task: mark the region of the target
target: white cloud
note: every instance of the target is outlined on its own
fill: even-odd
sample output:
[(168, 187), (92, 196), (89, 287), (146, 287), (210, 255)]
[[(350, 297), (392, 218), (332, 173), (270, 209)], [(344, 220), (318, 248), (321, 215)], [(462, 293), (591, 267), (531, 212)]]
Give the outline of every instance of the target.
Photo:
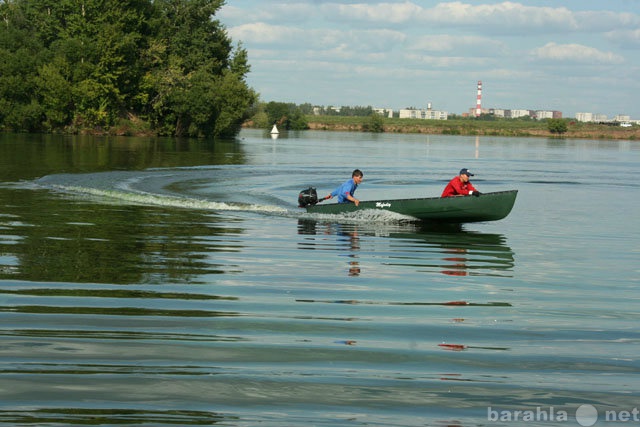
[(422, 67), (437, 68), (442, 69), (461, 68), (465, 67), (474, 68), (484, 67), (488, 65), (488, 60), (481, 58), (470, 58), (463, 56), (436, 56), (413, 54), (406, 54), (404, 56), (409, 62)]
[(424, 13), (424, 8), (409, 2), (402, 3), (384, 3), (372, 4), (366, 3), (345, 5), (333, 3), (324, 6), (323, 9), (325, 16), (335, 18), (340, 20), (373, 22), (378, 23), (386, 23), (395, 24), (408, 22), (413, 20), (415, 16)]
[(325, 19), (332, 21), (347, 22), (358, 25), (369, 24), (396, 26), (422, 26), (426, 24), (439, 27), (463, 27), (484, 28), (486, 32), (493, 33), (513, 32), (517, 33), (533, 28), (543, 28), (547, 30), (556, 30), (578, 29), (580, 25), (576, 15), (566, 8), (526, 6), (520, 3), (506, 2), (476, 6), (458, 1), (452, 2), (441, 2), (431, 8), (425, 8), (412, 2), (394, 3), (370, 3), (348, 4), (330, 3), (322, 5), (319, 9)]
[(605, 38), (611, 43), (618, 46), (628, 49), (640, 49), (640, 29), (633, 30), (624, 30), (612, 31), (605, 34)]
[[(638, 87), (637, 78), (640, 61), (634, 51), (640, 50), (640, 3), (636, 0), (597, 3), (593, 0), (544, 1), (547, 6), (538, 6), (542, 2), (471, 0), (429, 2), (416, 0), (246, 0), (232, 0), (216, 16), (227, 28), (231, 37), (247, 49), (252, 70), (248, 79), (256, 90), (270, 98), (325, 104), (362, 105), (383, 101), (396, 106), (406, 106), (426, 97), (437, 105), (448, 105), (451, 112), (463, 112), (474, 98), (474, 85), (477, 80), (485, 81), (487, 100), (495, 100), (512, 108), (529, 108), (529, 101), (544, 104), (545, 100), (570, 98), (575, 104), (590, 99), (580, 87), (602, 76), (607, 76), (596, 88), (606, 94), (612, 104), (618, 99), (618, 109), (640, 117), (636, 104), (629, 97), (630, 88)], [(567, 109), (556, 102), (553, 109)], [(619, 90), (623, 81), (626, 90)]]
[(586, 63), (591, 64), (595, 63), (604, 64), (619, 64), (624, 62), (624, 58), (617, 54), (610, 52), (603, 52), (597, 49), (591, 47), (578, 44), (558, 44), (551, 42), (541, 47), (533, 50), (531, 54), (534, 58), (547, 61), (579, 63), (585, 64)]
[(608, 11), (605, 10), (601, 11), (594, 11), (576, 12), (575, 15), (576, 22), (578, 23), (578, 29), (582, 31), (594, 31), (601, 32), (625, 28), (634, 29), (640, 27), (640, 16), (637, 14)]
[(282, 24), (299, 24), (317, 15), (319, 11), (318, 7), (313, 5), (297, 2), (286, 3), (282, 2), (274, 4), (270, 4), (271, 2), (262, 0), (261, 7), (239, 7), (235, 5), (236, 3), (223, 6), (216, 15), (216, 18), (228, 25), (236, 25), (237, 23), (256, 22), (268, 22)]
[(228, 29), (229, 33), (233, 39), (260, 46), (267, 45), (296, 46), (301, 50), (312, 48), (323, 50), (329, 50), (350, 49), (354, 52), (382, 52), (391, 50), (405, 41), (406, 37), (403, 33), (386, 29), (356, 30), (307, 29), (262, 23), (252, 23), (238, 26)]
[(433, 53), (439, 52), (457, 54), (463, 54), (471, 56), (501, 56), (507, 52), (507, 46), (503, 42), (493, 39), (485, 37), (473, 36), (465, 36), (441, 35), (433, 35), (423, 36), (413, 39), (407, 43), (407, 49), (412, 51), (417, 50)]
[(297, 28), (282, 26), (276, 26), (260, 22), (240, 25), (229, 29), (228, 32), (234, 40), (238, 40), (244, 43), (256, 44), (287, 43), (296, 43), (300, 36), (304, 36), (304, 32)]
[(574, 15), (567, 9), (563, 7), (559, 8), (528, 6), (518, 3), (507, 2), (474, 6), (460, 2), (438, 3), (428, 15), (430, 20), (441, 24), (474, 26), (485, 29), (490, 32), (521, 32), (533, 28), (544, 28), (548, 30), (560, 27), (564, 30), (578, 28)]
[(269, 6), (249, 11), (240, 9), (231, 5), (223, 7), (219, 15), (224, 20), (230, 21), (243, 20), (284, 23), (297, 23), (322, 20), (326, 22), (343, 23), (359, 26), (369, 24), (393, 27), (400, 26), (422, 26), (426, 24), (441, 27), (470, 28), (481, 29), (488, 33), (506, 33), (521, 34), (526, 31), (536, 30), (556, 32), (568, 32), (610, 31), (622, 28), (638, 28), (640, 24), (640, 17), (636, 14), (624, 12), (602, 11), (573, 11), (565, 7), (533, 6), (507, 1), (499, 3), (472, 5), (461, 1), (441, 2), (430, 8), (426, 8), (415, 2), (395, 2), (371, 3), (315, 2), (291, 2), (265, 3)]

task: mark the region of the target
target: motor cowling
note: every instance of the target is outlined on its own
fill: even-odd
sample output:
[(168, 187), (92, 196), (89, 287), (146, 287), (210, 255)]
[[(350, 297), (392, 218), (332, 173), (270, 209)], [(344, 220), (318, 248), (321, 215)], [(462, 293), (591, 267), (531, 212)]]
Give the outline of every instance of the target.
[(313, 206), (318, 203), (318, 198), (316, 189), (314, 187), (310, 187), (304, 190), (299, 193), (298, 200), (298, 206), (303, 208), (309, 205)]

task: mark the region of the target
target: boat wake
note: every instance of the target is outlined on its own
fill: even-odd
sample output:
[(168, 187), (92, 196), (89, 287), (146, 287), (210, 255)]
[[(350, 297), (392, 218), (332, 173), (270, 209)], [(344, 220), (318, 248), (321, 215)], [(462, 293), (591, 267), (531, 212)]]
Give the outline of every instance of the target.
[(193, 209), (235, 211), (283, 212), (287, 210), (276, 206), (269, 206), (246, 203), (220, 202), (192, 198), (153, 194), (141, 192), (128, 192), (120, 190), (106, 190), (75, 186), (67, 186), (55, 185), (50, 187), (53, 190), (63, 193), (74, 195), (85, 195), (95, 201), (126, 204), (147, 205)]
[[(285, 213), (289, 210), (282, 206), (261, 202), (260, 198), (248, 195), (242, 196), (242, 191), (227, 191), (213, 179), (203, 177), (204, 171), (179, 170), (158, 170), (129, 172), (123, 171), (85, 174), (61, 174), (42, 177), (31, 184), (32, 188), (47, 189), (73, 198), (90, 200), (97, 203), (169, 207), (215, 211), (226, 211), (276, 213)], [(206, 190), (210, 187), (215, 187), (218, 191), (213, 194)], [(223, 200), (228, 193), (230, 200)], [(239, 199), (252, 200), (253, 202), (244, 201)]]
[(44, 189), (58, 193), (65, 197), (99, 203), (166, 207), (219, 212), (246, 212), (280, 216), (299, 219), (348, 224), (407, 224), (415, 222), (416, 218), (381, 209), (367, 209), (336, 214), (310, 213), (290, 203), (290, 189), (279, 187), (284, 179), (265, 176), (270, 172), (252, 169), (250, 174), (242, 168), (209, 167), (183, 168), (153, 169), (141, 171), (114, 171), (80, 174), (60, 174), (48, 175), (23, 185), (35, 189)]
[(329, 221), (343, 223), (354, 223), (352, 224), (365, 223), (394, 224), (411, 223), (417, 221), (417, 219), (413, 217), (386, 210), (374, 209), (366, 209), (356, 211), (337, 214), (307, 213), (302, 214), (301, 217), (305, 219), (312, 219), (320, 221)]

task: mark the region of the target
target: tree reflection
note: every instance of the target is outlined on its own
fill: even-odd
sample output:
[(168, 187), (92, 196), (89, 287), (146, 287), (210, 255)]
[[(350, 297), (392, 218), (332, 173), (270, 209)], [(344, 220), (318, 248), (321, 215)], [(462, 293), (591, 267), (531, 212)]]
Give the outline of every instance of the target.
[[(119, 206), (51, 198), (49, 194), (33, 191), (13, 192), (11, 203), (16, 211), (13, 227), (15, 233), (21, 237), (7, 249), (18, 262), (13, 268), (0, 270), (0, 277), (23, 280), (83, 283), (111, 283), (115, 284), (176, 282), (191, 283), (198, 282), (203, 275), (224, 273), (229, 267), (222, 265), (216, 265), (207, 254), (214, 252), (235, 250), (227, 245), (217, 244), (211, 236), (241, 233), (241, 229), (229, 226), (228, 221), (217, 225), (211, 216), (203, 217), (202, 213), (181, 210), (179, 215), (172, 214), (163, 208), (134, 206)], [(1, 199), (8, 194), (0, 191), (0, 204), (6, 205), (8, 201)], [(39, 209), (28, 209), (35, 205)]]

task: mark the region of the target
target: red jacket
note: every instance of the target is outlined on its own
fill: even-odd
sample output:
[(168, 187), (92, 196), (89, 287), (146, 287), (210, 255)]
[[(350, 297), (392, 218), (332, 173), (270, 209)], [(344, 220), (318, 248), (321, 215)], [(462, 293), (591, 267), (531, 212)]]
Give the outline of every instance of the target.
[(459, 176), (456, 176), (449, 182), (443, 191), (441, 197), (449, 197), (459, 195), (469, 195), (470, 192), (477, 191), (470, 182), (464, 183), (461, 181)]

